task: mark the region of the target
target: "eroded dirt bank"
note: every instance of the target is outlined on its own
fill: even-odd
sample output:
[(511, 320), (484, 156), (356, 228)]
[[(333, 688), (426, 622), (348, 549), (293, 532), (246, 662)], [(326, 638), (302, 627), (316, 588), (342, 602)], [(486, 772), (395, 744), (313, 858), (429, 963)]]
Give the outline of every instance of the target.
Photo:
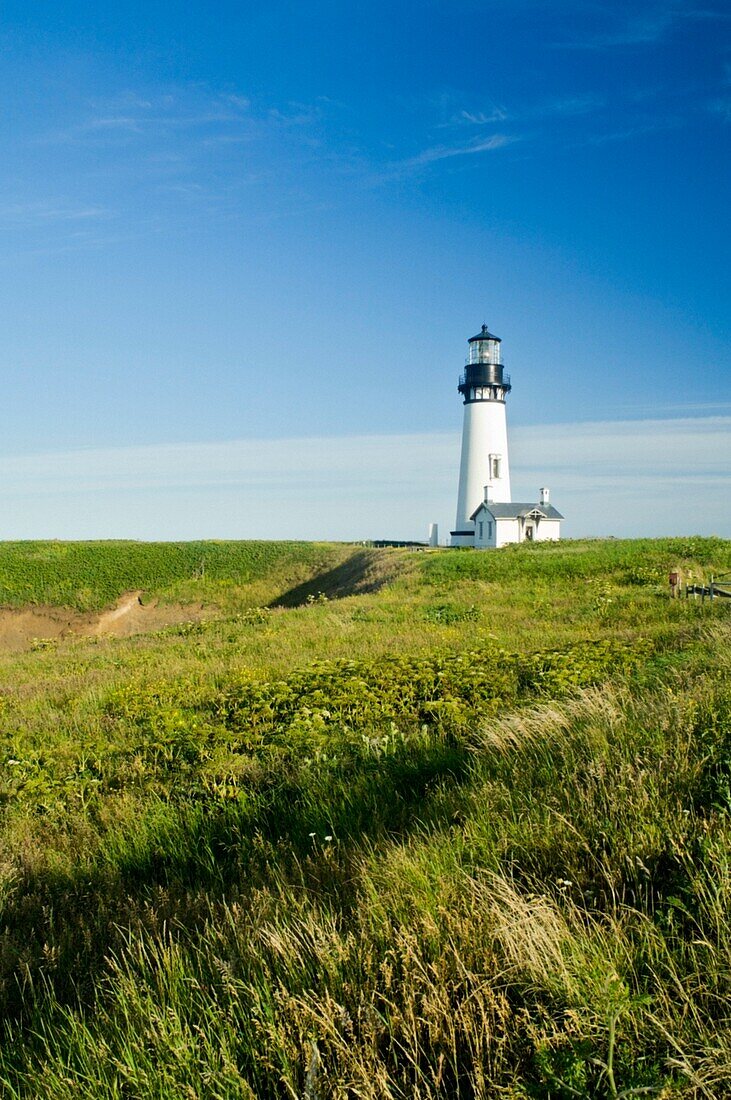
[[(147, 597), (141, 589), (124, 593), (111, 607), (97, 613), (84, 613), (61, 607), (34, 605), (18, 608), (0, 607), (0, 652), (14, 652), (43, 647), (43, 643), (78, 637), (122, 637), (155, 631), (167, 626), (208, 617), (217, 617), (220, 611), (204, 603), (160, 603), (155, 597)], [(280, 593), (273, 598), (268, 592), (262, 603), (271, 608), (295, 608), (321, 596), (334, 599), (374, 592), (393, 581), (406, 567), (407, 557), (402, 551), (391, 549), (343, 548), (335, 560), (298, 583), (281, 584)], [(247, 594), (249, 598), (254, 594), (250, 589)]]
[(168, 625), (202, 617), (203, 606), (160, 605), (157, 600), (144, 601), (140, 591), (123, 594), (112, 608), (96, 614), (82, 614), (68, 609), (38, 606), (16, 609), (0, 608), (0, 651), (20, 651), (42, 645), (46, 641), (67, 639), (74, 637), (114, 636), (121, 637), (156, 630)]

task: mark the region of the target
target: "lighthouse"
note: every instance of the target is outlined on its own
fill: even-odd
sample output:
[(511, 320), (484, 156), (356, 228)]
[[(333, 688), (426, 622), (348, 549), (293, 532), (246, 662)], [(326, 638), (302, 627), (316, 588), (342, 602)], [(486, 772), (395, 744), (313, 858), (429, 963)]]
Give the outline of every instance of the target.
[(506, 398), (511, 389), (510, 378), (505, 372), (501, 359), (501, 339), (489, 332), (484, 323), (481, 331), (468, 340), (468, 355), (464, 371), (459, 380), (458, 390), (464, 401), (464, 412), (457, 512), (455, 528), (451, 533), (452, 546), (473, 546), (475, 542), (475, 523), (473, 514), (483, 500), (488, 498), (497, 503), (509, 503), (511, 498), (506, 413)]
[(460, 376), (458, 390), (464, 399), (464, 414), (456, 525), (451, 534), (451, 545), (455, 547), (498, 548), (511, 543), (559, 540), (563, 515), (550, 503), (549, 488), (541, 488), (539, 502), (512, 502), (511, 497), (506, 416), (506, 398), (511, 389), (510, 377), (505, 373), (501, 359), (500, 338), (490, 333), (484, 323), (481, 332), (467, 340), (469, 351), (464, 373)]

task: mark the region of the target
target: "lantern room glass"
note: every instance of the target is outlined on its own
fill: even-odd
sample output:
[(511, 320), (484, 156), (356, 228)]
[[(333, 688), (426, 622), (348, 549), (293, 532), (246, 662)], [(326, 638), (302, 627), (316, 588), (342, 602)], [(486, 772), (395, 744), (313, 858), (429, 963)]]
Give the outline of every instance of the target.
[(500, 363), (500, 343), (496, 340), (487, 339), (474, 341), (469, 344), (469, 364), (487, 364), (496, 365)]

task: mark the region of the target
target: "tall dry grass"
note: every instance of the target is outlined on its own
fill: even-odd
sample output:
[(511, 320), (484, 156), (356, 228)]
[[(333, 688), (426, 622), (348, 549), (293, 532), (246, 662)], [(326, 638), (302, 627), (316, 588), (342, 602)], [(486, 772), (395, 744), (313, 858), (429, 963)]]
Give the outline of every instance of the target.
[[(0, 1094), (20, 1098), (421, 1098), (705, 1097), (731, 1095), (729, 1020), (731, 924), (731, 687), (728, 610), (661, 598), (662, 571), (680, 555), (701, 572), (728, 555), (728, 546), (689, 541), (659, 546), (573, 545), (494, 557), (464, 554), (411, 556), (408, 572), (377, 593), (286, 610), (243, 611), (138, 639), (77, 641), (1, 661), (0, 997), (5, 1021), (0, 1057)], [(504, 714), (433, 708), (422, 721), (391, 698), (388, 721), (344, 728), (321, 697), (293, 730), (281, 724), (255, 744), (236, 691), (249, 682), (308, 679), (310, 661), (343, 657), (377, 662), (390, 653), (424, 656), (423, 669), (451, 669), (450, 654), (512, 648), (527, 654), (576, 642), (637, 644), (634, 668), (609, 669), (609, 684), (549, 699), (566, 668), (526, 657), (525, 668), (543, 684), (542, 700)]]
[(445, 775), (424, 797), (424, 824), (379, 841), (314, 837), (305, 852), (258, 840), (269, 870), (228, 882), (220, 897), (198, 896), (198, 920), (180, 924), (162, 896), (149, 895), (96, 982), (92, 1002), (60, 1001), (51, 981), (26, 988), (27, 1023), (8, 1030), (0, 1071), (8, 1096), (99, 1097), (151, 1096), (360, 1098), (722, 1096), (731, 1091), (729, 1001), (731, 974), (731, 825), (723, 788), (731, 767), (731, 700), (725, 656), (720, 654), (712, 676), (675, 674), (670, 683), (589, 691), (488, 722), (470, 735), (470, 778), (456, 785)]

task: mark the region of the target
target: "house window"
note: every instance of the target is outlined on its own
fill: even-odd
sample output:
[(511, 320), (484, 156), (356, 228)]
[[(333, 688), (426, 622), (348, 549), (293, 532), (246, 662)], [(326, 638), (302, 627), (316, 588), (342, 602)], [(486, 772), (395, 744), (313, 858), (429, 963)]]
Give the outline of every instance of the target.
[(478, 536), (481, 541), (483, 538), (483, 521), (478, 521), (479, 534)]
[(487, 526), (487, 535), (488, 539), (491, 539), (493, 534), (492, 529), (493, 526), (492, 521), (488, 521)]

